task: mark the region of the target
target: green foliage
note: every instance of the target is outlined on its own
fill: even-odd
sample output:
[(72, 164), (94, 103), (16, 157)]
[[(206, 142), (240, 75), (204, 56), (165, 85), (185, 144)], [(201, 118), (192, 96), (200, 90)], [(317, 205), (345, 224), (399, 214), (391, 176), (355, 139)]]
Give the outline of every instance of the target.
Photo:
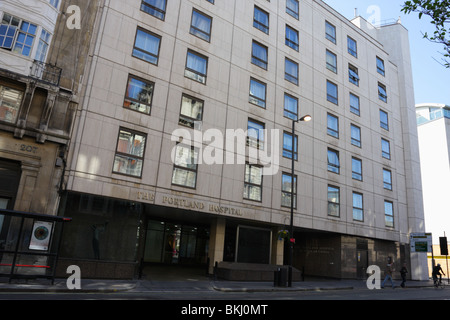
[(413, 12), (417, 12), (420, 20), (425, 15), (431, 18), (431, 22), (435, 27), (436, 29), (433, 34), (424, 33), (424, 38), (436, 43), (444, 45), (445, 52), (443, 53), (444, 59), (443, 65), (448, 68), (450, 68), (450, 61), (448, 60), (450, 57), (450, 34), (448, 28), (448, 24), (450, 21), (450, 0), (407, 0), (401, 10), (406, 14)]

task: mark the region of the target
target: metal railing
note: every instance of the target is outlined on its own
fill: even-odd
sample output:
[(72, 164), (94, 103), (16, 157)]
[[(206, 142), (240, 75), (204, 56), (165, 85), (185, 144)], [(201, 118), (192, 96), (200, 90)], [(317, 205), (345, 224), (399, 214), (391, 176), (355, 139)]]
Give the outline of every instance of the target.
[(34, 59), (33, 65), (32, 63), (31, 69), (30, 76), (34, 78), (53, 85), (59, 86), (62, 71), (63, 70), (55, 65), (48, 64)]

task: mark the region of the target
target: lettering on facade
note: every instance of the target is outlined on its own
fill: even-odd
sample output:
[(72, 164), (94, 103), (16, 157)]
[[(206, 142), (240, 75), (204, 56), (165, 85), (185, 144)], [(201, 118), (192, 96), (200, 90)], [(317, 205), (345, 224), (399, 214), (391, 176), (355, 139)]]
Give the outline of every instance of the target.
[(139, 191), (137, 194), (137, 199), (140, 200), (153, 201), (155, 200), (155, 196), (154, 193), (147, 192), (143, 192)]
[[(226, 206), (222, 206), (213, 204), (205, 205), (205, 203), (200, 201), (190, 200), (179, 198), (167, 196), (163, 196), (162, 200), (162, 204), (184, 208), (194, 210), (203, 210), (207, 209), (209, 212), (214, 213), (226, 215), (243, 216), (244, 212), (240, 209), (235, 208)], [(151, 192), (137, 191), (137, 200), (151, 201), (155, 201), (155, 194)]]
[(35, 146), (23, 144), (21, 144), (17, 146), (21, 152), (25, 152), (33, 154), (36, 154), (38, 152), (39, 148)]

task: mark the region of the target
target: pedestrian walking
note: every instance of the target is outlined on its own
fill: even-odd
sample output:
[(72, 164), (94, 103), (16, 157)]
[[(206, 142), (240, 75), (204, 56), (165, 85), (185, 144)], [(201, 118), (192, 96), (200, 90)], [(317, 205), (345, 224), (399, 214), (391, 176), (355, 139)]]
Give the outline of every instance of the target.
[(384, 288), (385, 283), (389, 280), (391, 283), (393, 290), (395, 287), (392, 277), (393, 269), (393, 264), (390, 260), (387, 264), (385, 271), (385, 279), (384, 279), (382, 284), (381, 287)]
[(407, 268), (406, 267), (406, 263), (404, 263), (400, 271), (401, 276), (402, 280), (401, 287), (404, 288), (405, 286), (406, 280), (406, 276), (408, 272)]

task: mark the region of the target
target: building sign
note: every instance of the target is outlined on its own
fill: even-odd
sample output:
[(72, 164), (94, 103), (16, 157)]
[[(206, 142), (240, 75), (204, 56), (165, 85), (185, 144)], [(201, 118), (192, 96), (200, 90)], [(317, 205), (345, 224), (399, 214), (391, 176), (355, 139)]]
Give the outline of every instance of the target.
[(431, 252), (432, 250), (432, 234), (430, 233), (411, 233), (410, 236), (410, 240), (411, 252)]

